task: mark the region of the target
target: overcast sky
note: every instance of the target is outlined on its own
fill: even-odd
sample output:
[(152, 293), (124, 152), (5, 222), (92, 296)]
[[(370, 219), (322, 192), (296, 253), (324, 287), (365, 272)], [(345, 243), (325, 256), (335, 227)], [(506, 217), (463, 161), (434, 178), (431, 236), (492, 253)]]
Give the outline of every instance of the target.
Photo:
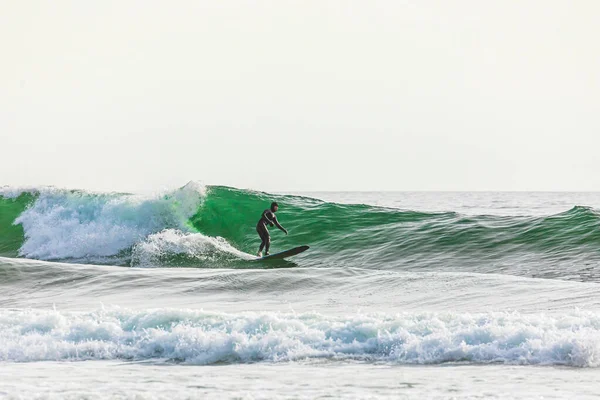
[(503, 0), (493, 1), (152, 1), (0, 1), (0, 185), (52, 185), (99, 190), (143, 191), (180, 186), (191, 180), (266, 190), (600, 190), (600, 1)]

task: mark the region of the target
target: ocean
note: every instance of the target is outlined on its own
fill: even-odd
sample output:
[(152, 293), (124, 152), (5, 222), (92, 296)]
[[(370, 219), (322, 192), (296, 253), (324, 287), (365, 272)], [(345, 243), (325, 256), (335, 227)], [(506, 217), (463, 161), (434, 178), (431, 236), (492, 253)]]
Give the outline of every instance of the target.
[[(376, 398), (503, 399), (597, 398), (600, 387), (600, 193), (482, 192), (370, 192), (270, 193), (190, 182), (179, 189), (147, 195), (93, 192), (55, 188), (0, 188), (0, 399), (256, 399)], [(311, 249), (287, 260), (253, 262), (260, 241), (255, 230), (257, 219), (271, 201), (279, 202), (278, 220), (290, 231), (288, 236), (272, 228), (272, 253), (305, 244)]]

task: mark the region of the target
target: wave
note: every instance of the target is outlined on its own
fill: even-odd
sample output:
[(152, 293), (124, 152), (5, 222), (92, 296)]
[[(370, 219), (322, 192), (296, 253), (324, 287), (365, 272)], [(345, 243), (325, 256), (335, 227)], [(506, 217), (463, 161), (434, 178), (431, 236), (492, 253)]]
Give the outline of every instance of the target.
[(466, 216), (454, 212), (432, 213), (355, 204), (337, 204), (299, 196), (277, 195), (219, 186), (203, 186), (192, 182), (177, 190), (152, 196), (60, 190), (50, 188), (25, 190), (6, 188), (0, 191), (0, 256), (87, 263), (135, 266), (220, 267), (238, 267), (257, 250), (258, 238), (254, 228), (261, 211), (273, 200), (280, 202), (279, 220), (291, 231), (289, 237), (273, 233), (274, 250), (309, 244), (312, 250), (296, 258), (303, 266), (350, 267), (385, 269), (497, 272), (528, 276), (584, 280), (599, 280), (593, 268), (600, 260), (600, 214), (590, 207), (577, 206), (563, 213), (542, 217), (510, 216)]
[(600, 312), (600, 287), (594, 283), (547, 279), (535, 279), (498, 274), (486, 274), (467, 272), (413, 272), (356, 268), (302, 268), (250, 269), (131, 268), (0, 258), (0, 308), (51, 308), (56, 304), (61, 310), (76, 311), (92, 309), (100, 304), (150, 308), (163, 307), (168, 304), (172, 307), (208, 308), (215, 311), (236, 312), (242, 307), (248, 311), (280, 311), (282, 307), (293, 307), (297, 311), (321, 310), (328, 313), (345, 313), (356, 310), (367, 312), (432, 311), (438, 312), (455, 311), (470, 313), (483, 310), (558, 313), (579, 309)]
[(4, 339), (0, 351), (0, 360), (22, 362), (51, 360), (64, 361), (95, 360), (166, 360), (190, 364), (243, 363), (266, 361), (281, 362), (308, 359), (357, 360), (403, 364), (435, 364), (456, 362), (531, 365), (564, 365), (578, 367), (595, 367), (600, 365), (600, 314), (581, 312), (552, 316), (540, 314), (496, 313), (462, 314), (452, 313), (357, 314), (343, 317), (329, 317), (316, 313), (275, 313), (269, 312), (232, 314), (183, 309), (154, 309), (139, 311), (113, 308), (84, 313), (71, 313), (52, 310), (0, 310), (0, 336)]
[[(9, 208), (13, 213), (6, 213), (6, 219), (14, 218), (11, 224), (20, 227), (6, 235), (10, 240), (4, 245), (5, 251), (16, 251), (22, 257), (45, 260), (64, 260), (102, 263), (106, 259), (111, 262), (111, 258), (129, 251), (132, 247), (152, 234), (168, 228), (187, 229), (188, 218), (194, 214), (200, 206), (205, 188), (192, 183), (176, 191), (150, 196), (111, 193), (103, 194), (47, 188), (19, 193), (12, 192), (4, 197), (1, 203), (3, 208)], [(9, 243), (17, 243), (18, 239), (22, 239), (17, 249), (9, 247)]]

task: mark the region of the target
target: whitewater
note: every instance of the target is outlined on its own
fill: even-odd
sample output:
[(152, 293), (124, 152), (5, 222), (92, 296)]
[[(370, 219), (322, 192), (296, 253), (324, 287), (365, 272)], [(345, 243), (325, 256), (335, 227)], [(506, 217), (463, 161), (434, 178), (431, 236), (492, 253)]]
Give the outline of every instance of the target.
[[(0, 188), (0, 398), (121, 398), (126, 399), (249, 398), (595, 398), (595, 383), (600, 377), (600, 193), (269, 193), (191, 182), (179, 189), (152, 194), (102, 193), (50, 187)], [(260, 241), (254, 229), (259, 215), (274, 200), (280, 204), (279, 220), (291, 233), (287, 236), (272, 231), (273, 252), (307, 243), (311, 250), (292, 258), (263, 264), (251, 261)]]

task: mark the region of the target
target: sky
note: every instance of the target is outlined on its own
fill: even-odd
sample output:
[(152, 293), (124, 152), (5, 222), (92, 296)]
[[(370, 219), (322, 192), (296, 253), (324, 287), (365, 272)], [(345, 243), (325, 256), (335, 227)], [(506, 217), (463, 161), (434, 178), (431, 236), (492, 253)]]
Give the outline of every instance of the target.
[(407, 190), (600, 190), (600, 2), (594, 0), (402, 1), (310, 1), (132, 1), (0, 1), (0, 185), (23, 186), (50, 185), (91, 190), (141, 192), (181, 186), (190, 181), (274, 191)]

